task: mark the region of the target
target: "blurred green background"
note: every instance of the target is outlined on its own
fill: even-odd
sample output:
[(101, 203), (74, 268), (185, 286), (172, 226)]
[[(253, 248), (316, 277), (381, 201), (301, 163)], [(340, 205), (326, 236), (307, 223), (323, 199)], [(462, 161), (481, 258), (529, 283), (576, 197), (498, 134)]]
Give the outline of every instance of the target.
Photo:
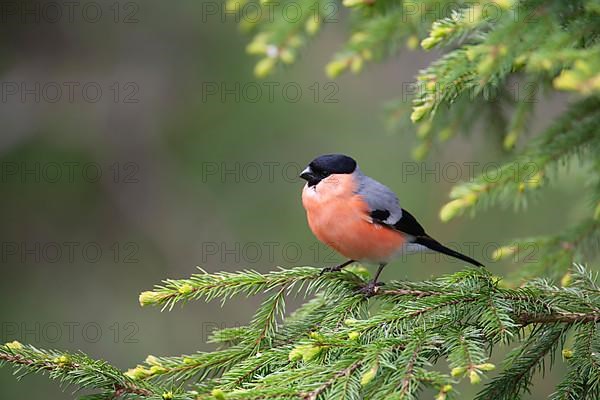
[[(188, 277), (198, 264), (210, 272), (251, 268), (266, 272), (277, 266), (330, 265), (342, 259), (318, 244), (308, 229), (300, 200), (302, 183), (295, 175), (316, 155), (331, 152), (348, 153), (358, 160), (364, 172), (389, 185), (433, 236), (488, 264), (493, 273), (504, 275), (519, 267), (512, 263), (494, 264), (490, 260), (491, 251), (513, 238), (555, 233), (584, 214), (585, 200), (576, 194), (583, 181), (577, 168), (542, 195), (526, 213), (493, 209), (472, 219), (464, 217), (442, 225), (437, 216), (452, 185), (509, 157), (494, 143), (476, 133), (438, 146), (424, 163), (411, 160), (414, 132), (395, 132), (384, 129), (383, 104), (404, 95), (407, 82), (439, 54), (406, 51), (393, 60), (369, 66), (361, 76), (346, 76), (331, 84), (322, 70), (330, 55), (343, 44), (347, 22), (341, 10), (338, 23), (328, 23), (297, 64), (262, 82), (252, 76), (253, 60), (244, 53), (247, 38), (239, 32), (233, 16), (206, 15), (206, 1), (153, 2), (73, 2), (70, 10), (64, 3), (3, 2), (2, 18), (0, 169), (1, 273), (0, 338), (2, 342), (17, 340), (41, 347), (81, 350), (127, 369), (151, 354), (167, 355), (212, 349), (205, 342), (211, 329), (246, 324), (261, 298), (235, 299), (222, 307), (218, 302), (190, 304), (169, 313), (139, 308), (137, 295), (167, 277)], [(19, 384), (8, 367), (0, 369), (1, 398), (69, 399), (73, 396), (42, 376), (27, 377)], [(462, 263), (430, 256), (411, 256), (393, 263), (383, 274), (383, 279), (422, 279), (456, 270)], [(564, 99), (554, 98), (539, 103), (532, 133), (564, 107)], [(543, 399), (554, 385), (539, 385), (530, 398)], [(560, 364), (545, 379), (553, 380), (562, 372)], [(464, 396), (472, 394), (475, 388), (463, 387)]]

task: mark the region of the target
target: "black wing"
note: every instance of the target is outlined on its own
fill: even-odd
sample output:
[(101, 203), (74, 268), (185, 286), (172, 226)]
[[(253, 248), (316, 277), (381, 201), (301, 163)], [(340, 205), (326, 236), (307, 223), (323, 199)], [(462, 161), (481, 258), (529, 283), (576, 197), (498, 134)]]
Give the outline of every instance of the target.
[(392, 224), (384, 222), (390, 216), (390, 212), (387, 210), (375, 210), (370, 213), (373, 222), (384, 225), (395, 230), (408, 234), (415, 237), (424, 236), (428, 236), (423, 228), (415, 218), (414, 216), (404, 209), (402, 209), (402, 217), (396, 222)]
[(436, 240), (432, 238), (426, 233), (424, 229), (412, 215), (407, 211), (402, 208), (402, 217), (396, 222), (392, 224), (384, 222), (389, 216), (391, 214), (386, 210), (375, 210), (370, 213), (371, 217), (374, 223), (377, 223), (398, 231), (414, 236), (413, 243), (419, 244), (426, 247), (431, 250), (436, 251), (467, 262), (477, 266), (483, 267), (483, 264), (472, 258), (451, 249), (443, 245)]

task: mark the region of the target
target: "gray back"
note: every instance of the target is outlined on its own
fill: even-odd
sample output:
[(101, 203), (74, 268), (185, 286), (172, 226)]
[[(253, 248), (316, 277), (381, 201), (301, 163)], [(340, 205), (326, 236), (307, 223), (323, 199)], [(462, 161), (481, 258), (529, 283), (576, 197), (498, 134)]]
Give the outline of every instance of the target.
[(356, 174), (355, 178), (358, 182), (357, 194), (361, 195), (369, 205), (370, 211), (378, 210), (387, 211), (390, 213), (389, 217), (383, 222), (392, 225), (398, 221), (402, 216), (402, 210), (397, 197), (393, 191), (383, 184), (363, 174), (357, 166), (354, 174)]

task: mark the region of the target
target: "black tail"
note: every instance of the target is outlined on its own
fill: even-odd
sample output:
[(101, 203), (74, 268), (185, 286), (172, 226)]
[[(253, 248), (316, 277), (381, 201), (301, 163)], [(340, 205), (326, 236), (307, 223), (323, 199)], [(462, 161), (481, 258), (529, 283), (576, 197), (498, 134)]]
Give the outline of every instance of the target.
[(459, 259), (479, 267), (484, 267), (484, 265), (477, 261), (467, 256), (453, 250), (444, 246), (440, 243), (434, 239), (428, 236), (418, 236), (415, 241), (415, 243), (422, 245), (430, 249), (449, 256)]

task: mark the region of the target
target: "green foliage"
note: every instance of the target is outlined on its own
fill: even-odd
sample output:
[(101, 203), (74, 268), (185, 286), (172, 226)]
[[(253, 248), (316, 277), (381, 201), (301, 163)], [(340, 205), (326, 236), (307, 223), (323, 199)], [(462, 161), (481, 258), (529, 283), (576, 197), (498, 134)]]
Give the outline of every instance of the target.
[(85, 396), (81, 398), (90, 399), (110, 398), (115, 395), (124, 398), (161, 398), (162, 394), (150, 385), (127, 376), (117, 369), (102, 361), (95, 361), (80, 353), (75, 354), (59, 351), (38, 349), (32, 346), (23, 345), (17, 342), (13, 342), (0, 346), (0, 364), (9, 363), (15, 366), (15, 374), (19, 379), (31, 373), (47, 373), (51, 379), (59, 381), (63, 386), (76, 385), (82, 388), (90, 388), (100, 390), (97, 396)]
[[(419, 143), (413, 154), (422, 159), (433, 146), (454, 137), (458, 131), (468, 132), (480, 121), (488, 124), (486, 131), (509, 152), (515, 152), (512, 161), (469, 182), (457, 185), (439, 215), (444, 221), (496, 205), (524, 209), (530, 198), (552, 183), (560, 169), (579, 159), (589, 173), (588, 193), (592, 207), (588, 216), (568, 230), (539, 237), (519, 239), (495, 253), (497, 259), (508, 258), (533, 243), (541, 255), (518, 272), (519, 285), (495, 277), (482, 269), (469, 269), (425, 282), (390, 282), (369, 298), (358, 292), (366, 281), (360, 269), (322, 275), (316, 267), (301, 267), (264, 274), (254, 271), (210, 273), (202, 272), (182, 280), (167, 280), (153, 290), (141, 293), (140, 303), (170, 310), (178, 303), (267, 294), (260, 307), (246, 326), (215, 331), (210, 338), (218, 350), (171, 357), (150, 357), (125, 373), (84, 355), (41, 350), (15, 342), (0, 346), (0, 362), (16, 366), (17, 374), (48, 373), (51, 378), (98, 392), (87, 399), (143, 398), (156, 399), (417, 399), (425, 390), (434, 391), (436, 400), (459, 399), (456, 385), (464, 379), (474, 385), (485, 382), (476, 399), (519, 399), (531, 389), (533, 377), (564, 361), (568, 371), (553, 393), (551, 399), (600, 399), (600, 288), (580, 264), (597, 255), (600, 236), (600, 73), (600, 3), (596, 0), (504, 0), (473, 2), (460, 1), (344, 0), (342, 5), (350, 9), (351, 36), (325, 69), (330, 78), (348, 71), (360, 73), (367, 62), (393, 54), (402, 46), (448, 51), (417, 75), (410, 103), (399, 99), (388, 106), (392, 124), (416, 124)], [(307, 0), (293, 3), (302, 10), (299, 19), (278, 11), (293, 2), (229, 0), (226, 7), (233, 9), (252, 3), (263, 10), (261, 19), (242, 21), (242, 29), (256, 34), (246, 50), (261, 57), (254, 70), (258, 77), (268, 76), (281, 64), (291, 64), (320, 27), (338, 17), (336, 2)], [(524, 138), (541, 92), (566, 91), (576, 97), (565, 110), (528, 144)], [(498, 372), (490, 361), (491, 350), (501, 345), (512, 348)], [(302, 295), (308, 300), (291, 314), (284, 310), (287, 295)]]
[[(556, 361), (555, 352), (560, 348), (570, 371), (566, 378), (576, 377), (577, 386), (563, 382), (557, 386), (555, 398), (598, 398), (600, 394), (598, 358), (600, 342), (597, 322), (600, 318), (600, 289), (582, 266), (575, 266), (569, 287), (558, 287), (545, 280), (534, 280), (516, 289), (504, 288), (501, 281), (483, 269), (470, 269), (424, 282), (391, 282), (368, 298), (358, 290), (367, 283), (361, 269), (321, 275), (318, 268), (302, 267), (263, 274), (252, 271), (213, 274), (201, 273), (187, 279), (166, 281), (151, 292), (157, 300), (143, 305), (169, 306), (192, 299), (228, 299), (236, 295), (266, 293), (266, 298), (247, 326), (213, 332), (211, 341), (220, 345), (218, 350), (174, 357), (149, 356), (145, 362), (123, 373), (101, 361), (93, 361), (83, 355), (41, 350), (15, 342), (0, 346), (0, 361), (16, 365), (18, 374), (46, 373), (63, 383), (98, 389), (93, 399), (132, 398), (214, 399), (416, 399), (424, 389), (435, 390), (437, 400), (460, 398), (454, 386), (464, 379), (477, 386), (496, 367), (489, 360), (491, 350), (496, 344), (517, 345), (505, 360), (502, 370), (479, 392), (478, 399), (516, 399), (529, 390), (534, 373), (549, 369)], [(284, 312), (285, 296), (301, 294), (312, 297), (290, 315)], [(185, 284), (188, 294), (184, 298), (180, 290)], [(570, 349), (564, 344), (571, 334)]]

